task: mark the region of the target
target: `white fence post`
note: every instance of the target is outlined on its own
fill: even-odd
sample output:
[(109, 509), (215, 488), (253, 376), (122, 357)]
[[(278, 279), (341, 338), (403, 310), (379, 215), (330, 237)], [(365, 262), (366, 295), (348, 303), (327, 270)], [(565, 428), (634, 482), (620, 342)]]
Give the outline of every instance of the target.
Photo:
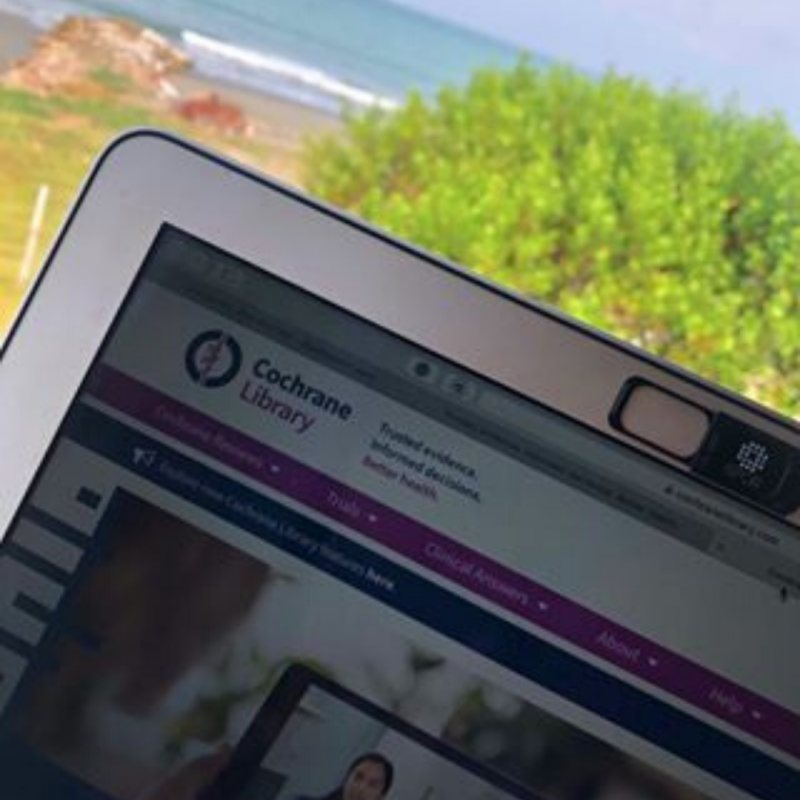
[(38, 192), (32, 216), (18, 278), (19, 283), (26, 283), (30, 279), (34, 264), (34, 261), (49, 198), (50, 190), (49, 185), (41, 185)]

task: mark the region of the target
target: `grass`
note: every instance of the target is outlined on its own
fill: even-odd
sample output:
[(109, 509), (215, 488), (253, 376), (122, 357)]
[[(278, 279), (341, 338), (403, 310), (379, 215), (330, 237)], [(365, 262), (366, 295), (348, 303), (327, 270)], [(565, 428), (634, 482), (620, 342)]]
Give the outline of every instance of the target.
[(235, 150), (237, 155), (257, 165), (265, 155), (256, 145), (209, 134), (176, 121), (174, 117), (117, 101), (113, 97), (79, 98), (40, 98), (24, 92), (0, 88), (0, 339), (6, 330), (27, 287), (19, 276), (36, 197), (42, 185), (50, 186), (50, 196), (34, 260), (38, 269), (74, 196), (93, 160), (109, 140), (122, 130), (139, 126), (156, 126), (173, 130), (220, 149)]

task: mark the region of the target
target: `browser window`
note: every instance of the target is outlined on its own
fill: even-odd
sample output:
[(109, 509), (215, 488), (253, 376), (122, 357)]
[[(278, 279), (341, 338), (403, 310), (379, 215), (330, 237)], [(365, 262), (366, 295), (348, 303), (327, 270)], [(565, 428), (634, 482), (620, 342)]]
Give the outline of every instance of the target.
[(564, 418), (167, 226), (162, 230), (118, 320), (65, 422), (0, 555), (0, 766), (11, 797), (141, 798), (167, 777), (224, 744), (234, 747), (295, 668), (305, 668), (403, 728), (402, 737), (370, 722), (374, 714), (328, 714), (312, 701), (293, 710), (303, 731), (260, 758), (258, 798), (325, 797), (364, 752), (378, 752), (408, 777), (417, 763), (441, 763), (419, 741), (435, 741), (483, 778), (448, 787), (440, 769), (433, 784), (399, 782), (387, 797), (485, 796), (487, 783), (554, 800), (749, 798), (787, 799), (800, 797), (800, 647), (797, 643), (800, 554), (795, 532)]

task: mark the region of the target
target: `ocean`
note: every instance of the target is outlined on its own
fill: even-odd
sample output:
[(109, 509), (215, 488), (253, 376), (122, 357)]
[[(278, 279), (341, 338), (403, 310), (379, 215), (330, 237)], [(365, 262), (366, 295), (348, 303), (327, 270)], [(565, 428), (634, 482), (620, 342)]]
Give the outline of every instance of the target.
[(463, 85), (475, 68), (483, 66), (508, 67), (518, 62), (519, 48), (383, 0), (0, 0), (0, 7), (23, 14), (40, 27), (49, 27), (66, 14), (115, 15), (132, 18), (154, 29), (184, 47), (201, 73), (252, 89), (261, 90), (333, 112), (338, 112), (344, 106), (393, 108), (412, 90), (431, 98), (442, 85)]

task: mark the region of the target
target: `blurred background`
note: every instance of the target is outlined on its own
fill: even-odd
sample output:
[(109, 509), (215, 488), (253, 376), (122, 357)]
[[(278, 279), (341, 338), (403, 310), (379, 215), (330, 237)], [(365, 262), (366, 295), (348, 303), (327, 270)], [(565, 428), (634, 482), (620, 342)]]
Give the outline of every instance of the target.
[(131, 126), (154, 125), (178, 131), (354, 212), (525, 295), (535, 297), (793, 416), (800, 415), (800, 34), (800, 6), (790, 0), (560, 0), (167, 0), (0, 0), (0, 330), (6, 330), (93, 158), (113, 134)]

